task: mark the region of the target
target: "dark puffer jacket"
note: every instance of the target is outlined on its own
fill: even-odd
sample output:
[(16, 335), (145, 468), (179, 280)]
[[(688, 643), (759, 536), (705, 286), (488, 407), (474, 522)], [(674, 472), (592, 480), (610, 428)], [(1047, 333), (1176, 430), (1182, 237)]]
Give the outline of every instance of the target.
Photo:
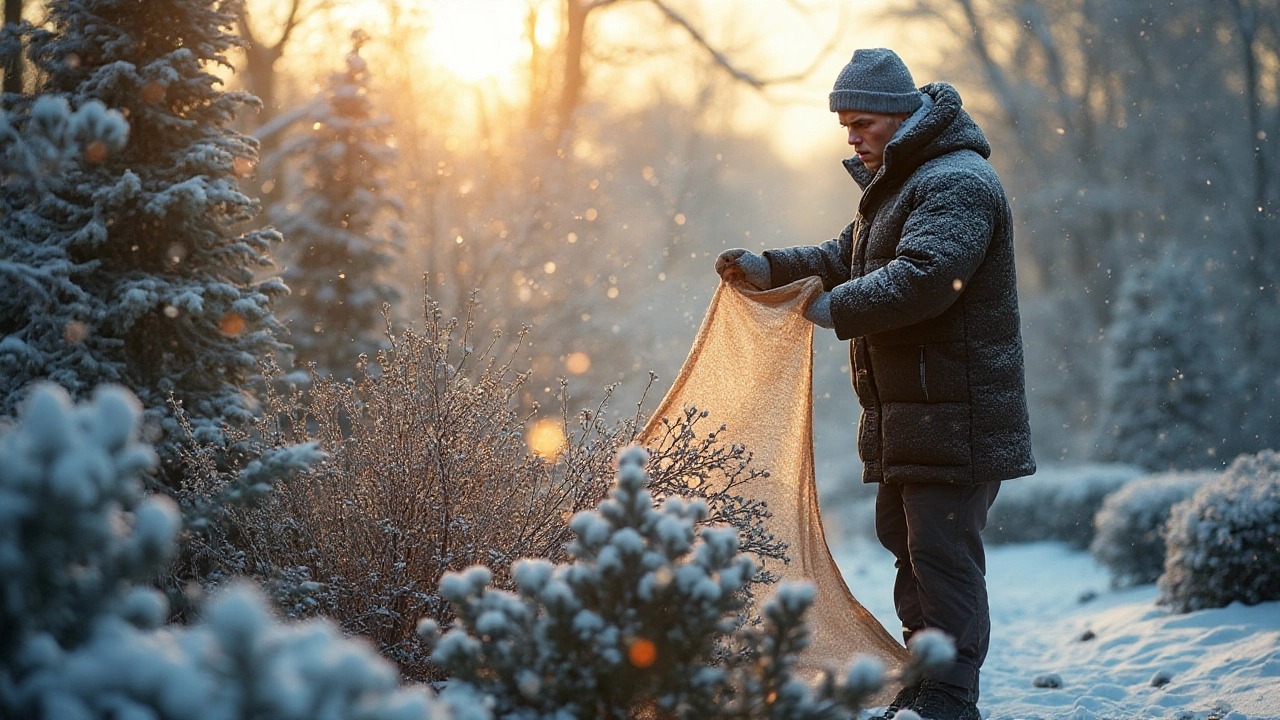
[(1009, 479), (1034, 473), (1024, 381), (1023, 356), (1015, 277), (1011, 212), (998, 176), (987, 161), (991, 148), (952, 87), (939, 82), (922, 89), (934, 102), (925, 115), (885, 146), (883, 168), (873, 176), (855, 156), (844, 163), (864, 191), (855, 221), (837, 238), (821, 245), (767, 251), (774, 287), (816, 274), (831, 293), (832, 316), (838, 337), (851, 340), (854, 386), (863, 409), (858, 441), (865, 482), (916, 482), (970, 484)]

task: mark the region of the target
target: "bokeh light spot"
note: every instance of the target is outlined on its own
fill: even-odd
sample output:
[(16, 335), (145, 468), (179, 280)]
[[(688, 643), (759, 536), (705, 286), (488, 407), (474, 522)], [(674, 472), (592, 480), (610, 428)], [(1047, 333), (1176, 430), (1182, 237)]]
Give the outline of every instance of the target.
[(149, 104), (158, 104), (163, 100), (166, 94), (166, 90), (164, 86), (156, 81), (151, 81), (144, 86), (141, 93), (144, 101)]
[(83, 155), (85, 162), (92, 164), (98, 164), (106, 160), (109, 154), (109, 149), (106, 143), (100, 140), (94, 140), (87, 144), (84, 150)]
[(568, 354), (565, 363), (566, 370), (570, 373), (576, 375), (580, 375), (586, 372), (590, 368), (591, 362), (589, 355), (579, 351)]
[(224, 334), (231, 335), (238, 335), (244, 330), (246, 323), (245, 319), (241, 316), (233, 312), (228, 312), (222, 316), (219, 322), (219, 328)]
[(560, 423), (553, 419), (543, 419), (536, 422), (526, 435), (526, 443), (532, 452), (539, 457), (549, 460), (553, 460), (563, 451), (566, 441), (565, 435)]
[(640, 638), (633, 641), (630, 645), (628, 651), (628, 656), (631, 663), (635, 667), (643, 669), (652, 666), (657, 658), (657, 649), (653, 642), (644, 638)]
[(77, 344), (84, 341), (87, 337), (88, 333), (88, 326), (84, 323), (78, 320), (74, 320), (67, 323), (64, 327), (63, 337), (65, 342), (69, 344)]

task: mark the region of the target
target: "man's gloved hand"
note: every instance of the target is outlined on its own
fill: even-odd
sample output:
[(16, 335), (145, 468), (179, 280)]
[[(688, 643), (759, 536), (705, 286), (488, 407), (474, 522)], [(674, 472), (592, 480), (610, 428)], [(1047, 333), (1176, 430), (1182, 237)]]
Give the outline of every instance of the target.
[(822, 292), (811, 301), (804, 313), (804, 317), (818, 326), (829, 329), (834, 329), (834, 323), (832, 318), (831, 303), (831, 292)]
[(769, 261), (762, 256), (743, 249), (731, 249), (723, 252), (718, 256), (715, 265), (716, 272), (727, 282), (737, 279), (744, 279), (752, 285), (761, 290), (771, 289), (771, 276)]

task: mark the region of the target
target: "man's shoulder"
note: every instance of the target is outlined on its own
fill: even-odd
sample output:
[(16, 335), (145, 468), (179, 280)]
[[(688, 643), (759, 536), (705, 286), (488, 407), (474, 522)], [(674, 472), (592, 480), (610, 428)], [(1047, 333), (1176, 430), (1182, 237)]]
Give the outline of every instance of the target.
[(980, 191), (995, 198), (1004, 199), (1004, 190), (996, 171), (982, 155), (970, 149), (959, 149), (933, 158), (919, 166), (906, 183), (907, 187), (930, 192), (969, 192)]
[(921, 164), (911, 176), (910, 181), (935, 181), (941, 179), (959, 180), (966, 176), (998, 182), (998, 177), (988, 160), (974, 150), (965, 148), (944, 153)]

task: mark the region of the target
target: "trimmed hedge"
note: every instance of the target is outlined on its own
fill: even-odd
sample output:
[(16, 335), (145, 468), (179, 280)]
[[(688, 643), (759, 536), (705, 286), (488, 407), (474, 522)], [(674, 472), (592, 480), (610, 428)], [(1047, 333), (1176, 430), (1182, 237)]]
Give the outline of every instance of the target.
[(1111, 571), (1113, 587), (1123, 587), (1156, 582), (1164, 570), (1165, 542), (1162, 534), (1173, 505), (1192, 496), (1201, 487), (1219, 476), (1213, 472), (1170, 472), (1139, 478), (1130, 482), (1106, 498), (1094, 518), (1095, 536), (1089, 548), (1094, 557)]
[(1075, 466), (1042, 468), (1033, 476), (1004, 482), (990, 511), (984, 537), (990, 544), (1004, 544), (1050, 540), (1064, 541), (1079, 549), (1087, 548), (1094, 537), (1094, 518), (1106, 497), (1145, 472), (1140, 467), (1118, 464), (1084, 464)]
[(1159, 580), (1160, 602), (1180, 612), (1224, 606), (1236, 601), (1250, 605), (1280, 599), (1280, 454), (1271, 450), (1237, 457), (1219, 480), (1205, 484), (1192, 497), (1173, 506), (1166, 530), (1167, 555), (1163, 574)]

